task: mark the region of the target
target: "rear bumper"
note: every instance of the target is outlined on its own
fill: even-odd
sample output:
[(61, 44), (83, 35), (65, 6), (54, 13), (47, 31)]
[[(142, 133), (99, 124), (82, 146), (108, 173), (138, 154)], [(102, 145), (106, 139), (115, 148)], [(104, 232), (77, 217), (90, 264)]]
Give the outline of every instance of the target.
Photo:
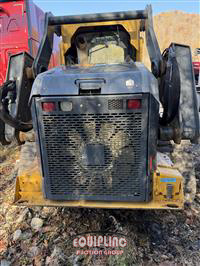
[(92, 201), (86, 201), (82, 200), (78, 201), (55, 201), (44, 199), (44, 198), (41, 192), (33, 193), (35, 194), (30, 196), (30, 193), (24, 192), (20, 194), (21, 198), (17, 201), (16, 200), (15, 205), (22, 206), (29, 206), (62, 207), (66, 207), (73, 208), (71, 207), (86, 208), (92, 208), (113, 209), (174, 209), (179, 210), (183, 208), (183, 204), (180, 202), (174, 202), (166, 201), (168, 202), (156, 201), (152, 200), (151, 202), (146, 203), (142, 203), (120, 202), (114, 202)]
[[(14, 203), (15, 205), (30, 206), (52, 206), (56, 207), (60, 206), (65, 207), (72, 207), (95, 208), (124, 209), (182, 209), (184, 204), (183, 185), (183, 178), (178, 171), (178, 170), (168, 165), (159, 165), (157, 169), (154, 173), (153, 184), (153, 197), (152, 201), (148, 202), (123, 202), (91, 201), (82, 200), (76, 201), (58, 201), (45, 199), (42, 192), (42, 178), (38, 167), (36, 161), (34, 167), (32, 163), (31, 169), (27, 169), (22, 175), (17, 177), (16, 182), (16, 186)], [(167, 185), (173, 185), (173, 191), (172, 198), (167, 198)]]

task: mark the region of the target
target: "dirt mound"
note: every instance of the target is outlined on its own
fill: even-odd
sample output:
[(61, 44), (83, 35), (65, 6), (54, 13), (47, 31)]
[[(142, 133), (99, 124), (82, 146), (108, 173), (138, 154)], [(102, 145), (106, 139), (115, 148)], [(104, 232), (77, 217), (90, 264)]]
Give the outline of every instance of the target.
[[(172, 42), (188, 45), (190, 46), (192, 51), (193, 61), (199, 61), (200, 59), (196, 56), (195, 56), (194, 52), (196, 48), (200, 47), (200, 14), (192, 14), (186, 13), (179, 11), (172, 11), (170, 12), (165, 12), (154, 16), (154, 29), (157, 37), (161, 52), (170, 45), (171, 41)], [(147, 50), (145, 48), (144, 57), (144, 63), (149, 66), (150, 66)]]

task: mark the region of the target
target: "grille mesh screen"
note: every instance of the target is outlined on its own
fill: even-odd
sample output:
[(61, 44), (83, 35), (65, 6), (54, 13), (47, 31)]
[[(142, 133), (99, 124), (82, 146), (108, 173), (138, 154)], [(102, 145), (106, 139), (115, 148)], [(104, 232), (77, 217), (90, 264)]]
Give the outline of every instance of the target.
[(121, 99), (111, 99), (113, 100), (108, 100), (108, 109), (110, 110), (114, 110), (123, 109), (123, 100)]
[[(142, 121), (142, 114), (139, 112), (135, 113), (121, 113), (99, 114), (43, 114), (43, 122), (48, 166), (48, 180), (50, 188), (50, 193), (56, 198), (68, 200), (88, 199), (101, 200), (120, 200), (135, 199), (139, 197), (141, 193), (141, 143)], [(100, 162), (89, 163), (94, 160), (95, 151), (101, 159)], [(88, 149), (90, 152), (90, 159), (86, 158)]]

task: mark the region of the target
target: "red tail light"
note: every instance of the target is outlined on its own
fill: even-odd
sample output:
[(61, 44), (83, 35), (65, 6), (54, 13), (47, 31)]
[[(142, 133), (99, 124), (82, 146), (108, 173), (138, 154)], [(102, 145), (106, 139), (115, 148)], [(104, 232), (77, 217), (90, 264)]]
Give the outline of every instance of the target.
[(137, 99), (131, 99), (127, 101), (127, 108), (130, 109), (140, 109), (141, 107), (141, 100)]
[(42, 110), (45, 112), (51, 112), (56, 110), (56, 104), (53, 102), (43, 102), (42, 105)]

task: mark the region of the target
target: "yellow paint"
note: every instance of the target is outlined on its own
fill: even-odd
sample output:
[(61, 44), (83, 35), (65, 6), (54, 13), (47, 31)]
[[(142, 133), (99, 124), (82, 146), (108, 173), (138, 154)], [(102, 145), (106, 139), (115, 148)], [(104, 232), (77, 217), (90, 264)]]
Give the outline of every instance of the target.
[(130, 36), (130, 41), (132, 45), (136, 48), (136, 57), (138, 61), (142, 61), (143, 47), (143, 41), (140, 37), (140, 20), (125, 20), (127, 21), (121, 20), (123, 21), (116, 21), (98, 22), (86, 23), (82, 24), (78, 24), (62, 25), (61, 27), (62, 37), (62, 41), (60, 45), (60, 54), (61, 64), (65, 63), (64, 59), (64, 55), (71, 45), (71, 40), (74, 34), (79, 28), (84, 27), (104, 26), (109, 25), (122, 25), (129, 34)]
[(143, 62), (141, 61), (143, 61), (144, 47), (144, 40), (141, 36), (140, 38), (140, 41), (139, 46), (140, 44), (139, 48), (139, 52), (137, 54), (137, 59), (136, 57), (137, 61)]
[[(116, 202), (94, 201), (79, 200), (77, 201), (58, 201), (48, 200), (43, 197), (42, 188), (42, 178), (40, 174), (39, 168), (34, 167), (33, 170), (29, 169), (22, 175), (17, 177), (16, 184), (15, 199), (14, 203), (18, 205), (35, 206), (33, 205), (42, 206), (57, 206), (76, 207), (99, 208), (106, 208), (129, 209), (181, 209), (184, 203), (183, 188), (183, 179), (177, 169), (161, 166), (159, 166), (154, 174), (153, 183), (153, 198), (151, 202)], [(162, 177), (169, 178), (176, 178), (176, 183), (170, 183), (174, 185), (173, 194), (173, 199), (166, 199), (166, 183), (159, 182)]]
[[(157, 171), (155, 172), (154, 177), (154, 186), (153, 184), (154, 197), (155, 201), (161, 202), (166, 201), (168, 201), (166, 197), (167, 197), (167, 188), (166, 184), (169, 184), (173, 186), (173, 199), (170, 199), (170, 203), (174, 202), (179, 202), (183, 204), (184, 203), (183, 188), (183, 178), (177, 169), (164, 166), (159, 166)], [(171, 182), (165, 183), (167, 182), (161, 182), (162, 177), (163, 178), (176, 178), (176, 182)]]

